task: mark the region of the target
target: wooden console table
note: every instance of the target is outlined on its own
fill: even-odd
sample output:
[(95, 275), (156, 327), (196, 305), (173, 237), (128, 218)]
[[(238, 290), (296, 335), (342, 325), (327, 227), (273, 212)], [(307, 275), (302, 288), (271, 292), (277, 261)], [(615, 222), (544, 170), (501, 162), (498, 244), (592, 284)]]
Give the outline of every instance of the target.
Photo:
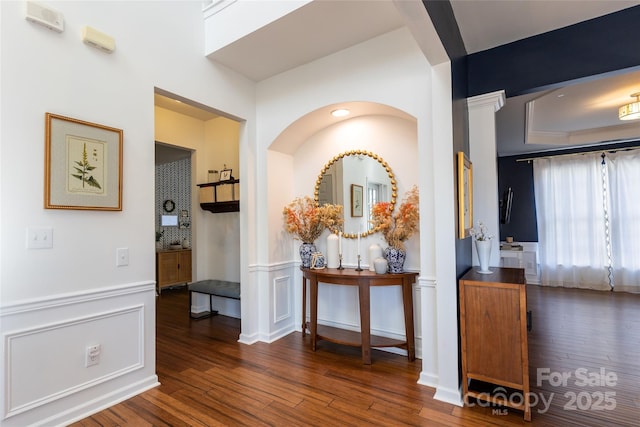
[[(364, 271), (330, 269), (314, 270), (306, 268), (301, 268), (303, 275), (303, 308), (302, 331), (304, 335), (309, 326), (312, 348), (316, 352), (316, 345), (318, 340), (325, 340), (340, 344), (361, 347), (363, 364), (371, 364), (371, 347), (399, 347), (407, 349), (409, 361), (415, 360), (415, 346), (412, 285), (419, 273), (409, 272), (394, 274), (379, 274), (365, 270)], [(356, 332), (317, 324), (318, 288), (318, 282), (346, 286), (358, 286), (361, 330)], [(404, 341), (379, 336), (371, 335), (370, 328), (370, 290), (372, 286), (402, 286), (404, 319), (406, 336)], [(310, 321), (306, 323), (306, 284), (308, 280), (310, 287)]]

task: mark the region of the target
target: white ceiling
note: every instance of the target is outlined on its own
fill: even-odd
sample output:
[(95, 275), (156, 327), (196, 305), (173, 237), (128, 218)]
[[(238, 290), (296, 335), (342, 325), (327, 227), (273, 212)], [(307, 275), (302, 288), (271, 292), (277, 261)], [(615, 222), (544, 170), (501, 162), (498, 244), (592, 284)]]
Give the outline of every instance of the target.
[(468, 55), (474, 53), (571, 25), (640, 4), (640, 1), (613, 0), (450, 0)]
[[(272, 23), (213, 53), (209, 57), (239, 72), (255, 81), (259, 81), (287, 70), (312, 61), (403, 26), (404, 22), (392, 0), (315, 0)], [(473, 53), (560, 28), (640, 4), (639, 0), (450, 0), (467, 52)], [(394, 0), (398, 2), (421, 0)]]
[[(312, 61), (405, 25), (392, 0), (315, 0), (267, 26), (211, 54), (211, 58), (256, 81), (261, 80)], [(467, 52), (472, 53), (484, 50), (614, 12), (640, 4), (640, 0), (627, 1), (611, 0), (510, 0), (450, 0)], [(509, 147), (499, 147), (499, 154), (504, 155), (536, 150), (522, 144), (523, 129), (513, 129), (512, 135), (520, 135), (520, 145), (511, 153)], [(582, 99), (581, 104), (571, 107), (570, 111), (580, 120), (589, 117), (589, 123), (600, 120), (580, 113), (580, 109), (587, 105), (594, 105), (589, 99)], [(555, 122), (562, 114), (553, 108), (566, 108), (566, 102), (555, 106), (553, 102), (546, 102), (546, 107), (552, 113), (545, 115)], [(609, 100), (616, 105), (624, 96), (625, 90), (616, 94), (616, 100)], [(520, 102), (518, 109), (522, 109), (522, 99), (510, 98), (505, 108), (511, 103)], [(598, 93), (591, 96), (601, 97), (603, 90), (609, 90), (600, 85)], [(537, 129), (543, 131), (546, 125), (538, 122)], [(583, 95), (590, 92), (589, 86), (583, 86)], [(527, 95), (527, 100), (541, 95)], [(171, 108), (171, 104), (164, 104), (166, 108)], [(574, 128), (577, 124), (573, 123), (569, 127)], [(612, 111), (618, 109), (614, 104)], [(517, 145), (510, 141), (508, 145)]]

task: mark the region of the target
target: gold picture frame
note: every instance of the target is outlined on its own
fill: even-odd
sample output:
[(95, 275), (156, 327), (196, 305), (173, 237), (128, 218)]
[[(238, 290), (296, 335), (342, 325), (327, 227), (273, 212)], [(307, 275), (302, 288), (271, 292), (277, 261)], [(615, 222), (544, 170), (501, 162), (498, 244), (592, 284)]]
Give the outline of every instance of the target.
[(46, 112), (45, 117), (45, 193), (44, 208), (49, 209), (68, 209), (118, 211), (122, 211), (122, 180), (123, 134), (122, 130)]
[(467, 157), (464, 152), (457, 152), (457, 169), (458, 191), (458, 224), (459, 238), (463, 239), (470, 236), (469, 232), (473, 225), (473, 194), (472, 163)]
[(363, 194), (363, 186), (355, 184), (351, 184), (351, 217), (363, 217), (363, 205), (364, 201)]

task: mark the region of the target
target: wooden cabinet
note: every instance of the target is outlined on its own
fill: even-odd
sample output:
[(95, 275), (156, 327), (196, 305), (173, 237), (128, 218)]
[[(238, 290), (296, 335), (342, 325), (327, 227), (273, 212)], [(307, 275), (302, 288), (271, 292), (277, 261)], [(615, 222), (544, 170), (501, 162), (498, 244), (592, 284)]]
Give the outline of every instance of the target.
[(156, 277), (158, 292), (160, 293), (163, 287), (166, 287), (179, 284), (185, 284), (192, 281), (192, 251), (189, 249), (173, 250), (158, 251), (156, 254)]
[(531, 417), (530, 407), (527, 332), (526, 292), (525, 273), (521, 268), (492, 268), (492, 274), (480, 274), (473, 268), (460, 279), (460, 316), (463, 396), (466, 404), (469, 397), (491, 402), (524, 411), (524, 420), (530, 421)]

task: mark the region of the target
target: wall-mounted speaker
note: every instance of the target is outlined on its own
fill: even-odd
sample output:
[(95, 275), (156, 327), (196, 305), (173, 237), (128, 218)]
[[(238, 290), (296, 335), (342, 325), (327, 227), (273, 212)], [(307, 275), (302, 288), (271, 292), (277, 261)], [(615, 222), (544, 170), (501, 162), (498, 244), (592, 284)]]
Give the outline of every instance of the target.
[(82, 29), (82, 39), (84, 43), (91, 46), (99, 49), (106, 52), (110, 53), (115, 50), (115, 42), (114, 38), (97, 30), (93, 28), (85, 25)]
[(62, 13), (50, 8), (31, 1), (26, 1), (26, 19), (31, 22), (44, 26), (56, 32), (64, 32), (64, 18)]

